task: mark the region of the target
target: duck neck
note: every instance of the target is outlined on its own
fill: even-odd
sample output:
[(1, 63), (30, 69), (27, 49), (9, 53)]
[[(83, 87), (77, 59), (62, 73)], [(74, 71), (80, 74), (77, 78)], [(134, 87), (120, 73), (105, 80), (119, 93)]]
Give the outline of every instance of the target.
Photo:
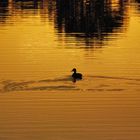
[(76, 73), (76, 70), (73, 72)]

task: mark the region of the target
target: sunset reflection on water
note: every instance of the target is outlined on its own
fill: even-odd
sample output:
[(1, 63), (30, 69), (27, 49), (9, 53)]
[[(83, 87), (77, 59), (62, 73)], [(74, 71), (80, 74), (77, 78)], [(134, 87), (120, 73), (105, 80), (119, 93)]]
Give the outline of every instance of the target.
[[(139, 132), (140, 128), (140, 115), (139, 111), (140, 105), (139, 101), (140, 97), (140, 50), (139, 46), (140, 42), (140, 10), (139, 8), (140, 4), (138, 0), (97, 0), (8, 0), (1, 0), (0, 3), (0, 92), (0, 139), (5, 140), (65, 140), (111, 140), (115, 139), (120, 140), (139, 140), (140, 136)], [(75, 68), (83, 74), (83, 79), (73, 82), (71, 70)]]

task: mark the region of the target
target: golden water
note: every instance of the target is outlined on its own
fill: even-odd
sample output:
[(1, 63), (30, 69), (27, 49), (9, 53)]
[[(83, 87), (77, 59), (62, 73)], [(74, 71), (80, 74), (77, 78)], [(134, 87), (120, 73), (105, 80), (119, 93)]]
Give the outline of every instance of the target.
[[(140, 5), (138, 1), (131, 1), (119, 2), (119, 0), (112, 0), (112, 3), (96, 3), (92, 0), (88, 3), (84, 3), (80, 0), (79, 3), (73, 0), (62, 1), (58, 0), (41, 0), (37, 2), (30, 1), (14, 2), (13, 0), (0, 2), (0, 140), (92, 140), (139, 140), (140, 138), (140, 55), (140, 38)], [(74, 83), (70, 77), (72, 68), (75, 68), (83, 74), (83, 79)]]

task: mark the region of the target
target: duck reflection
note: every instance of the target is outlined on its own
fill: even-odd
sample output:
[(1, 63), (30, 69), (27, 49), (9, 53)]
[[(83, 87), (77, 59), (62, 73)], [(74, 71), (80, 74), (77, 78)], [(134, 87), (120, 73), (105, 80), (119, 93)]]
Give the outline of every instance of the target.
[(57, 14), (56, 24), (58, 28), (59, 32), (63, 32), (63, 31), (67, 33), (67, 35), (73, 35), (79, 38), (80, 37), (84, 37), (86, 42), (88, 43), (86, 38), (91, 38), (95, 37), (99, 40), (103, 40), (105, 36), (106, 36), (110, 33), (112, 33), (122, 26), (123, 25), (125, 9), (125, 2), (121, 0), (117, 1), (118, 6), (114, 8), (112, 4), (111, 0), (62, 0), (56, 0)]

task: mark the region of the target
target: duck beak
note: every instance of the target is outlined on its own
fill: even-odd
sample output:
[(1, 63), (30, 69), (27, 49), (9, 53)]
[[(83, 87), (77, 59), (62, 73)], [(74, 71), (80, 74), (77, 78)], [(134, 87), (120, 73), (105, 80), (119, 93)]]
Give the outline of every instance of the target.
[(73, 72), (75, 70), (73, 69), (70, 71)]

